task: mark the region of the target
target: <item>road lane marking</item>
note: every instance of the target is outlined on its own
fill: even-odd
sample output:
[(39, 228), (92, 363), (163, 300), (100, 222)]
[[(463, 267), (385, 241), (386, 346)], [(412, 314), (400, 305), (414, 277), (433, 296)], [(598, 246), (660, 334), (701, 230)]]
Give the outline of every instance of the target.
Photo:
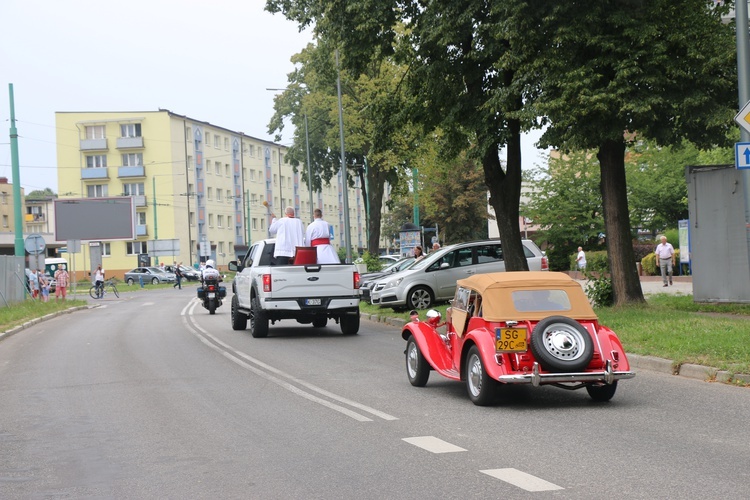
[(560, 490), (564, 488), (534, 476), (513, 468), (505, 468), (501, 469), (481, 470), (481, 472), (506, 482), (530, 492), (534, 492)]
[(442, 440), (433, 436), (423, 436), (419, 437), (403, 438), (402, 440), (406, 442), (431, 452), (437, 454), (443, 453), (462, 452), (467, 450)]
[[(235, 349), (214, 336), (195, 322), (192, 314), (198, 302), (194, 303), (185, 307), (181, 313), (185, 326), (205, 344), (222, 354), (228, 359), (248, 370), (286, 389), (295, 394), (344, 414), (358, 421), (372, 421), (372, 419), (309, 393), (266, 372), (269, 372), (288, 379), (300, 385), (336, 401), (356, 408), (386, 420), (397, 420), (398, 418), (367, 406), (337, 395), (299, 379)], [(184, 317), (184, 313), (188, 310), (188, 317)], [(192, 322), (192, 327), (188, 322)]]

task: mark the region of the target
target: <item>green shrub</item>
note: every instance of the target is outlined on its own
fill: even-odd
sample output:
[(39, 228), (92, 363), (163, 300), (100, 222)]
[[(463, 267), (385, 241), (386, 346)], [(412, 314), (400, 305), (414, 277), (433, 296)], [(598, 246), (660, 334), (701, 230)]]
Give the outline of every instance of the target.
[(370, 251), (365, 251), (361, 258), (366, 265), (368, 272), (373, 272), (382, 270), (382, 263), (377, 255), (373, 255), (368, 252)]
[(614, 301), (614, 297), (611, 278), (603, 272), (601, 273), (591, 274), (588, 272), (583, 273), (589, 281), (586, 288), (586, 293), (590, 301), (597, 307), (605, 307), (613, 305)]
[[(660, 275), (660, 270), (656, 260), (656, 256), (654, 252), (653, 252), (641, 259), (642, 270), (643, 268), (643, 274), (649, 276), (653, 276)], [(673, 271), (674, 275), (678, 274), (676, 266), (679, 266), (679, 258), (680, 252), (679, 248), (675, 248), (675, 261), (676, 265)]]

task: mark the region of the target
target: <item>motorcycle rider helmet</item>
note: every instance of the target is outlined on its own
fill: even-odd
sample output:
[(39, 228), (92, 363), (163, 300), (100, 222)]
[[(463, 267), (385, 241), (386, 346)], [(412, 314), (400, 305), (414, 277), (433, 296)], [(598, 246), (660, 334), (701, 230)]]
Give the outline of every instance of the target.
[(210, 259), (206, 261), (206, 267), (214, 268), (214, 260)]

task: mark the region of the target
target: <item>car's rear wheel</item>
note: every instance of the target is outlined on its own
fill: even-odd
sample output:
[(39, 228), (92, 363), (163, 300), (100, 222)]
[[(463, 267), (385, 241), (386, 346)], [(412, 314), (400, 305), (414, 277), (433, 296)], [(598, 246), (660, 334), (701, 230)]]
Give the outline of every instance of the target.
[(494, 402), (498, 389), (498, 382), (491, 378), (487, 373), (484, 366), (479, 349), (474, 345), (470, 349), (467, 355), (465, 378), (468, 394), (470, 399), (475, 405), (482, 406), (486, 406)]
[(134, 279), (131, 277), (130, 277), (126, 280), (128, 285), (131, 286), (134, 284)]
[(251, 335), (255, 338), (263, 338), (267, 337), (269, 328), (268, 319), (265, 313), (260, 306), (259, 300), (257, 296), (252, 298), (250, 319), (251, 327)]
[(360, 326), (360, 316), (358, 312), (354, 314), (345, 314), (341, 316), (340, 321), (340, 325), (342, 334), (347, 335), (353, 335), (357, 334)]
[(433, 305), (434, 301), (431, 291), (426, 287), (422, 286), (418, 286), (409, 291), (407, 298), (407, 305), (409, 309), (427, 309)]
[(581, 324), (571, 318), (560, 316), (550, 316), (539, 322), (531, 334), (531, 349), (538, 362), (546, 370), (556, 372), (570, 372), (581, 371), (587, 367), (593, 356), (593, 342), (590, 334)]
[(617, 381), (615, 381), (611, 384), (593, 385), (586, 386), (586, 389), (589, 395), (594, 401), (601, 402), (606, 402), (612, 399), (616, 391), (617, 387)]
[(247, 323), (248, 317), (242, 313), (238, 310), (239, 306), (237, 295), (233, 295), (231, 302), (231, 322), (233, 330), (245, 330), (247, 327)]
[(154, 286), (155, 285), (159, 284), (159, 278), (154, 277), (155, 278), (152, 278), (151, 282)]
[(413, 336), (410, 336), (408, 340), (405, 355), (407, 376), (412, 386), (419, 387), (424, 387), (429, 379), (430, 371), (430, 367), (420, 350)]

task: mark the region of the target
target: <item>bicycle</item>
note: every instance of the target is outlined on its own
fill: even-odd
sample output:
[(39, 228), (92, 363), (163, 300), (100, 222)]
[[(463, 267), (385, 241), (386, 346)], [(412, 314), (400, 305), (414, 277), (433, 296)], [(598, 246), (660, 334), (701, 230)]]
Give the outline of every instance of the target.
[(106, 288), (109, 287), (118, 299), (119, 297), (119, 293), (113, 280), (109, 280), (99, 285), (95, 284), (90, 288), (89, 293), (91, 297), (95, 299), (99, 299), (104, 297)]

